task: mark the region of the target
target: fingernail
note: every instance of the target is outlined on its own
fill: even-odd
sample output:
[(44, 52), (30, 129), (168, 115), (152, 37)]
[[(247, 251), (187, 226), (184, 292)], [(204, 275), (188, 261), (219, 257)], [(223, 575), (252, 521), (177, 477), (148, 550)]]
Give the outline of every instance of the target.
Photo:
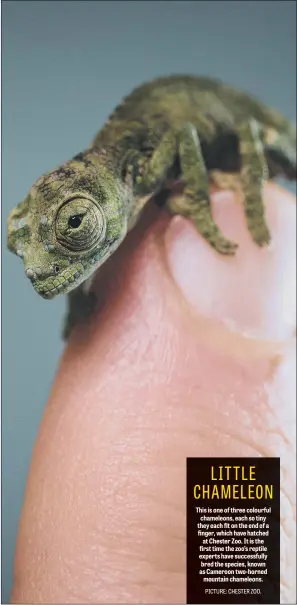
[[(218, 253), (207, 243), (188, 220), (178, 216), (174, 217), (171, 221), (165, 235), (165, 243), (170, 271), (183, 296), (199, 314), (223, 323), (233, 330), (238, 331), (249, 337), (265, 339), (280, 340), (291, 338), (295, 328), (296, 290), (296, 260), (291, 248), (287, 249), (283, 236), (278, 232), (274, 233), (273, 244), (268, 248), (258, 248), (252, 241), (244, 220), (242, 208), (231, 199), (230, 194), (220, 192), (214, 196), (214, 217), (225, 236), (240, 244), (235, 256), (225, 256)], [(292, 233), (289, 239), (295, 242)]]

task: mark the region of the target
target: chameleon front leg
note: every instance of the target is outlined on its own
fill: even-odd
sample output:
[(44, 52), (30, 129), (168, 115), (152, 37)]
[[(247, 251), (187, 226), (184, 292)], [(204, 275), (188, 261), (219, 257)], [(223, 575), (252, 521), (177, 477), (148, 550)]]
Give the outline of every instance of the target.
[(209, 185), (208, 174), (205, 165), (197, 132), (195, 128), (192, 124), (185, 124), (180, 134), (179, 153), (183, 180), (185, 184), (184, 192), (184, 196), (168, 202), (169, 208), (171, 212), (184, 216), (190, 219), (200, 233), (209, 243), (214, 249), (220, 253), (230, 255), (235, 254), (237, 244), (225, 238), (212, 217), (211, 205), (209, 193)]
[(247, 224), (250, 232), (253, 239), (259, 246), (263, 246), (269, 243), (271, 238), (265, 218), (265, 209), (263, 199), (263, 186), (265, 181), (269, 176), (267, 164), (265, 158), (260, 125), (253, 119), (248, 122), (239, 126), (237, 130), (239, 137), (241, 160), (241, 171), (240, 176), (244, 198), (244, 205)]
[(182, 176), (185, 186), (183, 196), (169, 200), (167, 206), (171, 213), (181, 215), (189, 219), (195, 226), (200, 233), (210, 244), (216, 250), (223, 254), (235, 254), (237, 244), (225, 238), (212, 218), (210, 198), (208, 188), (208, 175), (204, 162), (196, 129), (192, 124), (186, 124), (177, 132), (172, 130), (167, 132), (145, 167), (143, 174), (136, 179), (136, 190), (143, 194), (154, 191), (163, 184), (178, 154), (180, 160)]
[(71, 332), (75, 325), (81, 321), (88, 318), (94, 310), (96, 302), (96, 295), (92, 292), (86, 292), (85, 284), (82, 284), (68, 294), (67, 299), (68, 307), (63, 326), (62, 335), (64, 340), (68, 339)]

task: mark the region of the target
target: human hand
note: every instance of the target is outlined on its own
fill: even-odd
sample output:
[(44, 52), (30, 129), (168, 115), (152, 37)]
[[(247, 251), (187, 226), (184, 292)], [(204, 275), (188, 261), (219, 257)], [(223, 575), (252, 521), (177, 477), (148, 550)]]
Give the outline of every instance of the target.
[(213, 193), (214, 217), (226, 236), (240, 243), (236, 258), (219, 257), (188, 222), (178, 217), (173, 219), (153, 208), (100, 272), (93, 288), (100, 294), (104, 293), (102, 307), (89, 324), (75, 328), (65, 351), (40, 429), (32, 460), (17, 543), (12, 603), (180, 603), (186, 601), (186, 502), (185, 477), (187, 456), (281, 456), (281, 602), (293, 602), (295, 571), (294, 552), (295, 460), (295, 248), (296, 242), (294, 196), (270, 183), (265, 190), (268, 220), (274, 241), (269, 249), (258, 249), (250, 239), (241, 207), (230, 192)]

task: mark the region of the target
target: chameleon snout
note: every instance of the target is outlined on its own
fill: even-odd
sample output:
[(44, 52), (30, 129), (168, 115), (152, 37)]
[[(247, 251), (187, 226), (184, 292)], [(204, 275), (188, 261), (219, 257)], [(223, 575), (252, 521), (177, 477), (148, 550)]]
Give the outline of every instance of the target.
[(37, 280), (44, 280), (48, 278), (49, 277), (56, 275), (60, 273), (60, 267), (57, 265), (55, 265), (46, 271), (42, 271), (40, 267), (35, 267), (31, 266), (25, 269), (25, 272), (28, 278), (33, 282)]
[(54, 297), (59, 294), (65, 294), (74, 288), (78, 280), (83, 278), (84, 269), (83, 265), (79, 264), (65, 267), (58, 264), (54, 264), (46, 267), (36, 266), (32, 264), (25, 264), (25, 274), (30, 280), (37, 293), (44, 298), (49, 299)]
[(25, 268), (25, 273), (27, 277), (28, 277), (37, 293), (44, 298), (51, 298), (56, 295), (60, 293), (64, 288), (65, 279), (61, 278), (61, 268), (57, 264), (45, 269), (38, 266), (30, 265)]

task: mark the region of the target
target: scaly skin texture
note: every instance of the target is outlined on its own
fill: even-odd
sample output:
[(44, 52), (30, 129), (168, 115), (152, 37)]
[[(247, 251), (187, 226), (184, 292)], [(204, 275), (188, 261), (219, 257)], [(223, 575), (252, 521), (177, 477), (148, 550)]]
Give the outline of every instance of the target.
[(79, 317), (92, 309), (93, 301), (87, 293), (86, 285), (96, 269), (111, 255), (137, 221), (145, 204), (152, 196), (169, 187), (171, 182), (181, 178), (184, 182), (184, 196), (177, 201), (164, 198), (168, 209), (173, 214), (180, 214), (191, 220), (201, 234), (218, 253), (233, 255), (238, 245), (226, 239), (213, 220), (208, 189), (210, 179), (218, 186), (242, 191), (248, 230), (258, 246), (269, 244), (270, 236), (265, 219), (262, 190), (265, 179), (281, 176), (296, 180), (296, 127), (277, 112), (266, 107), (254, 98), (220, 82), (205, 77), (173, 76), (157, 79), (134, 90), (114, 111), (89, 148), (55, 170), (46, 174), (35, 183), (25, 199), (10, 214), (8, 220), (8, 248), (23, 259), (26, 273), (38, 293), (45, 298), (51, 298), (60, 293), (70, 293), (68, 316), (64, 332), (66, 336)]

